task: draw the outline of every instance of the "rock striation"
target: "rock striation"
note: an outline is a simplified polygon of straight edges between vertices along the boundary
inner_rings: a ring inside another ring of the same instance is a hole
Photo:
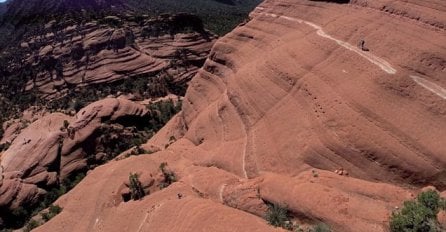
[[[88,154],[92,149],[94,139],[98,137],[98,133],[106,121],[114,122],[123,118],[136,121],[147,117],[149,112],[145,106],[122,99],[108,98],[91,104],[80,111],[73,117],[60,113],[49,114],[37,120],[21,131],[1,157],[0,206],[2,212],[33,204],[51,188],[56,186],[72,174],[87,169],[87,160],[97,158],[99,162],[102,157],[89,157]]]
[[[183,104],[183,110],[144,146],[158,148],[160,152],[110,162],[91,171],[81,183],[55,203],[63,207],[63,212],[35,231],[60,231],[69,228],[78,231],[143,231],[155,229],[159,231],[229,231],[280,231],[262,219],[269,203],[287,205],[294,223],[301,225],[328,224],[335,231],[387,231],[389,215],[404,201],[412,198],[426,186],[431,185],[442,191],[446,190],[446,159],[445,155],[446,127],[445,30],[443,26],[446,21],[444,3],[440,0],[424,1],[367,0],[353,1],[266,0],[252,13],[249,21],[216,42],[209,57],[190,83]],[[160,164],[167,162],[179,181],[138,201],[122,201],[121,191],[131,173],[139,172],[145,177],[158,175]],[[363,40],[368,52],[359,46]]]
[[[114,82],[135,76],[143,76],[147,78],[160,75],[173,77],[176,84],[184,84],[191,79],[204,62],[216,37],[209,32],[204,30],[201,20],[197,17],[189,14],[165,15],[155,18],[147,16],[137,16],[130,15],[110,15],[95,20],[79,22],[75,20],[64,19],[60,23],[54,20],[47,23],[44,28],[36,29],[21,41],[20,47],[6,52],[15,54],[15,61],[11,61],[8,72],[12,74],[24,68],[31,71],[25,75],[27,80],[24,88],[28,91],[33,91],[44,99],[54,99],[66,95],[68,91],[74,91],[86,86]]]

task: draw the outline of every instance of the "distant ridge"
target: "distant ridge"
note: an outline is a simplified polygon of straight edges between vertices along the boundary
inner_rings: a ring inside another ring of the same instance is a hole
[[[8,4],[5,14],[9,21],[16,22],[23,22],[23,20],[32,19],[43,15],[62,14],[66,13],[70,11],[78,11],[82,9],[98,10],[99,9],[108,9],[114,6],[121,6],[123,5],[121,0],[78,0],[74,1],[68,0],[11,0]]]

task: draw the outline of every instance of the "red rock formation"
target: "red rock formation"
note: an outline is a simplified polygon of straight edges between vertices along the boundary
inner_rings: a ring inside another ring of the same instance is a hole
[[[152,76],[161,73],[175,77],[175,82],[184,84],[192,78],[206,58],[215,39],[214,35],[204,30],[201,21],[195,16],[185,14],[156,18],[145,18],[138,25],[131,16],[109,16],[97,21],[79,24],[72,22],[59,22],[51,21],[40,31],[26,39],[21,44],[20,53],[24,54],[22,59],[27,61],[22,64],[15,64],[16,68],[31,67],[34,72],[26,85],[26,90],[37,90],[43,98],[52,99],[65,95],[69,89],[77,88],[100,83],[107,83],[142,74]],[[177,25],[180,20],[181,26]]]
[[[183,104],[183,111],[152,139],[147,144],[164,150],[151,155],[134,157],[109,163],[94,170],[75,188],[56,202],[64,208],[61,214],[35,231],[60,231],[69,228],[78,231],[194,231],[266,231],[275,230],[259,217],[266,208],[263,201],[287,205],[297,223],[312,224],[322,221],[330,225],[334,231],[387,231],[390,213],[405,200],[412,198],[425,185],[432,185],[441,191],[445,190],[446,151],[444,144],[446,140],[446,85],[444,60],[446,60],[444,17],[445,8],[441,0],[425,2],[414,1],[355,1],[351,4],[338,4],[331,1],[285,0],[267,0],[251,14],[251,20],[218,41],[205,65],[192,80]],[[178,182],[139,201],[122,202],[119,190],[131,172],[147,172],[155,175],[161,162],[167,162],[177,176]],[[364,51],[356,46],[363,39],[369,51]],[[341,168],[350,175],[339,175],[333,172]],[[382,5],[393,7],[391,12],[382,9]],[[169,144],[170,137],[175,134],[176,142]],[[419,19],[411,17],[415,11],[419,12]],[[177,199],[178,192],[184,197]]]
[[[8,208],[13,209],[19,206],[32,204],[52,186],[61,181],[75,171],[82,170],[87,167],[87,159],[83,144],[91,138],[105,120],[114,121],[124,117],[144,118],[148,112],[145,106],[121,99],[108,98],[89,105],[72,118],[72,117],[59,113],[50,114],[32,123],[22,131],[13,141],[10,147],[1,155],[1,171],[2,179],[0,183],[0,206],[3,210]],[[62,130],[65,121],[69,122],[69,127]]]

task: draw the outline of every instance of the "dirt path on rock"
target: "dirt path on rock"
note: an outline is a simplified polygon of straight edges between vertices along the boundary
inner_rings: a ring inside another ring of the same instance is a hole
[[[443,99],[446,100],[446,89],[445,89],[438,85],[432,82],[418,76],[413,75],[409,76],[419,85],[423,87],[428,90],[437,95]]]
[[[390,63],[383,59],[375,55],[368,52],[363,51],[355,46],[354,46],[349,43],[335,38],[325,32],[322,27],[311,22],[307,21],[297,18],[265,12],[260,14],[270,17],[277,18],[301,24],[305,24],[315,29],[317,34],[322,37],[329,39],[335,42],[339,45],[351,51],[356,53],[370,62],[377,66],[384,71],[389,74],[393,75],[397,73],[397,71]],[[417,76],[411,75],[410,78],[417,84],[445,100],[446,100],[446,90],[440,86],[432,82]],[[257,10],[263,10],[264,8],[258,6]]]
[[[268,13],[264,13],[264,15],[268,16],[288,20],[286,21],[296,22],[300,24],[305,24],[315,29],[316,29],[316,34],[324,38],[326,38],[336,42],[339,45],[345,48],[358,54],[369,61],[377,66],[384,71],[389,74],[396,74],[397,70],[391,66],[388,62],[381,58],[368,52],[365,52],[347,42],[337,39],[331,36],[324,31],[321,26],[315,24],[311,22],[296,18],[292,17],[285,16],[281,16],[274,14]]]

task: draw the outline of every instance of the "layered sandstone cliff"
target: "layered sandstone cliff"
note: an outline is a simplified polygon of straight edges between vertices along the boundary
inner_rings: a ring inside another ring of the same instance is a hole
[[[51,99],[62,97],[70,91],[74,91],[90,85],[109,83],[135,76],[143,76],[147,78],[157,75],[173,77],[176,84],[183,85],[193,77],[196,72],[203,64],[216,37],[209,32],[204,30],[201,20],[195,16],[187,14],[179,14],[171,16],[167,15],[154,18],[148,16],[120,15],[103,16],[98,19],[86,19],[80,21],[65,19],[60,21],[53,20],[46,24],[44,28],[34,29],[21,43],[19,48],[5,51],[7,55],[15,57],[8,69],[11,75],[16,74],[25,70],[23,78],[27,78],[25,90],[35,92],[40,98]]]

